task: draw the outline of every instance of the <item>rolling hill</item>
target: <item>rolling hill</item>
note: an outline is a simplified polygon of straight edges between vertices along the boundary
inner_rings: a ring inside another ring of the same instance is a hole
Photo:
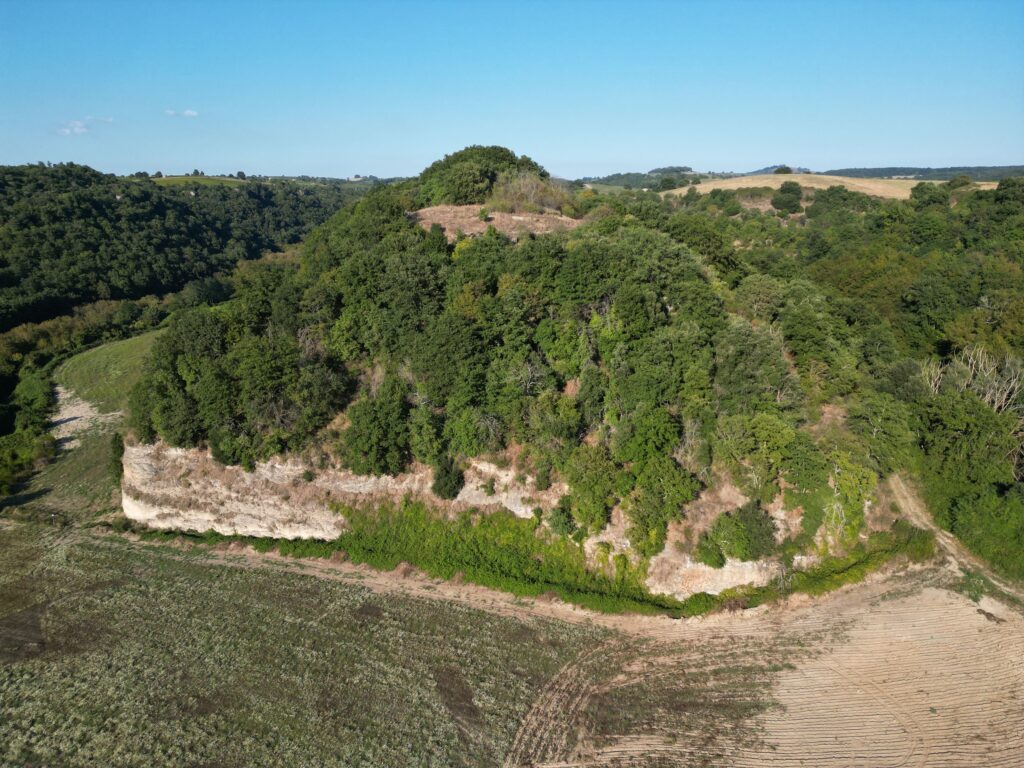
[[[708,179],[701,182],[696,188],[699,192],[704,193],[717,189],[726,190],[755,187],[770,187],[777,190],[784,181],[796,181],[804,188],[826,189],[832,186],[841,186],[851,191],[864,193],[872,196],[896,199],[908,199],[912,188],[921,181],[909,179],[857,178],[818,174],[795,173],[793,174],[774,174],[754,175],[720,179]],[[996,182],[982,182],[977,184],[978,189],[995,189]],[[669,191],[673,194],[686,194],[689,186]]]

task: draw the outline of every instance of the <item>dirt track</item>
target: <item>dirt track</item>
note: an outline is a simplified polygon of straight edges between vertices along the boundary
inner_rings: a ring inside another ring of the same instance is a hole
[[[949,555],[958,566],[962,566],[982,574],[1000,589],[1024,603],[1024,589],[1017,587],[995,574],[987,565],[974,555],[954,536],[938,527],[920,499],[919,494],[910,488],[902,476],[894,474],[889,480],[889,486],[901,510],[916,527],[934,531],[939,547]]]

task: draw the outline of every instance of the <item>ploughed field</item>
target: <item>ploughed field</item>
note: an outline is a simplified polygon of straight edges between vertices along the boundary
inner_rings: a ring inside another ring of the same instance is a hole
[[[735,190],[743,188],[764,187],[778,189],[784,181],[794,181],[799,183],[801,187],[815,189],[826,189],[833,186],[841,186],[851,191],[878,197],[898,199],[909,199],[911,189],[921,182],[916,179],[893,179],[857,178],[816,174],[764,174],[716,179],[704,179],[695,189],[702,194],[715,190]],[[976,182],[975,187],[983,189],[996,189],[996,182]],[[676,194],[685,194],[689,187],[671,191]]]
[[[434,582],[403,569],[386,574],[329,561],[295,561],[245,550],[146,543],[95,529],[65,529],[6,522],[0,538],[0,765],[418,765],[1015,766],[1024,747],[1024,617],[992,598],[961,595],[962,578],[938,566],[882,575],[822,598],[689,620],[590,613],[558,603],[525,601],[477,587]]]

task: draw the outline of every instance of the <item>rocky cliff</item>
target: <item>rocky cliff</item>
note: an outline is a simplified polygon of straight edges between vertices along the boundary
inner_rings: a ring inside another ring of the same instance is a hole
[[[544,491],[536,491],[532,478],[517,476],[513,470],[475,459],[466,472],[466,484],[455,501],[445,501],[431,494],[432,474],[430,467],[416,466],[409,472],[394,477],[361,476],[335,468],[311,472],[309,467],[295,460],[273,459],[258,464],[252,472],[219,464],[204,450],[173,448],[159,443],[152,445],[126,444],[123,460],[122,505],[127,518],[157,529],[207,531],[260,537],[334,539],[344,530],[344,518],[331,509],[331,501],[351,505],[378,504],[410,497],[452,512],[474,507],[483,510],[507,509],[519,517],[530,517],[534,508],[550,509],[568,489],[559,483]]]

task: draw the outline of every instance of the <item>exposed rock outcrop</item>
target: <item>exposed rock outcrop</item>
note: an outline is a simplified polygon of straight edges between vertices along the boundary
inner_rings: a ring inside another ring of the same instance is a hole
[[[253,471],[218,464],[205,450],[173,448],[159,443],[152,445],[126,445],[123,461],[122,506],[127,518],[157,529],[206,531],[260,537],[334,539],[345,529],[345,519],[331,508],[331,502],[353,505],[372,505],[411,497],[452,513],[471,508],[488,511],[507,509],[520,517],[530,517],[534,508],[550,509],[567,489],[559,483],[544,491],[535,490],[533,480],[485,461],[474,460],[466,471],[466,484],[454,502],[440,499],[431,492],[432,469],[416,464],[409,472],[396,476],[361,476],[336,468],[312,471],[298,460],[276,458],[257,464]],[[493,480],[493,495],[487,492]]]

